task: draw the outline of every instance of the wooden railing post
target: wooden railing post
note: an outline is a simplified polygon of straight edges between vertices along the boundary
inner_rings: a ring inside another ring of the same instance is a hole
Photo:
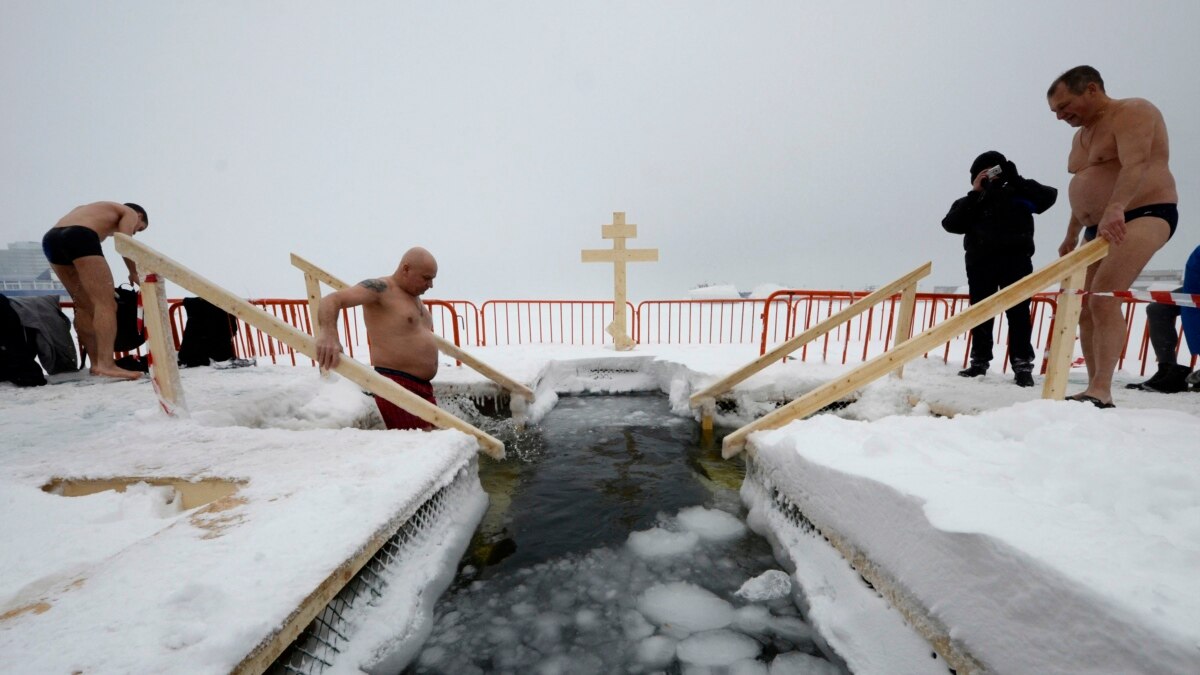
[[[318,319],[319,305],[321,297],[320,290],[319,281],[309,273],[307,271],[304,275],[309,312],[309,322],[312,335],[315,341],[319,342],[319,333],[320,329]],[[328,372],[325,368],[321,367],[320,372],[322,376],[327,376]]]
[[[1042,395],[1043,399],[1063,400],[1075,346],[1075,337],[1082,306],[1082,297],[1075,292],[1082,287],[1086,276],[1086,268],[1080,268],[1060,285],[1061,294],[1058,299],[1053,324],[1054,328],[1049,338],[1050,346],[1046,357],[1047,365]]]
[[[913,325],[917,288],[915,282],[905,287],[902,293],[900,309],[892,346],[893,349],[911,338]],[[894,371],[897,378],[903,378],[903,363]]]
[[[714,429],[715,405],[715,398],[706,398],[699,405],[701,412],[701,427],[703,431],[710,432]]]
[[[140,288],[142,295],[143,319],[150,351],[149,374],[161,406],[167,415],[172,416],[187,412],[178,366],[178,355],[171,335],[164,281],[160,275],[143,267],[144,280]]]

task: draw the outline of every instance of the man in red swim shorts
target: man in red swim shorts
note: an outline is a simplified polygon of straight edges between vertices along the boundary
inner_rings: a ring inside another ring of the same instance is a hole
[[[318,364],[325,369],[336,367],[343,349],[338,339],[336,322],[343,308],[362,306],[370,347],[371,362],[376,371],[436,406],[431,381],[438,369],[438,351],[434,336],[431,315],[420,299],[421,295],[432,287],[437,273],[437,262],[426,249],[415,247],[405,253],[396,271],[390,276],[365,280],[354,286],[323,296],[318,309],[319,337],[317,347]],[[432,425],[377,396],[376,403],[388,429],[431,429]]]

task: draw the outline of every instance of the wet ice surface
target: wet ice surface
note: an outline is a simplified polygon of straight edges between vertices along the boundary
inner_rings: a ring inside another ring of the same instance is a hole
[[[747,530],[737,492],[741,467],[719,461],[720,438],[702,450],[696,422],[671,416],[664,396],[564,397],[542,423],[510,443],[512,461],[481,467],[481,479],[494,502],[456,583],[438,603],[431,636],[408,673],[653,673],[845,673],[822,656],[793,602],[790,576],[779,570],[768,543]]]

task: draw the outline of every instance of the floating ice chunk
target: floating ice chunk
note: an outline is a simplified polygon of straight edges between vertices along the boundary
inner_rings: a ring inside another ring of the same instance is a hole
[[[518,644],[520,640],[520,636],[516,629],[508,625],[493,625],[488,628],[488,640],[492,643],[498,645],[514,645]]]
[[[660,528],[653,528],[649,530],[631,533],[627,541],[629,548],[638,556],[642,558],[653,558],[673,556],[689,552],[699,543],[699,535],[693,532],[673,532]]]
[[[622,616],[622,627],[625,637],[631,641],[648,637],[654,634],[654,626],[649,623],[641,613],[635,610],[628,610]]]
[[[733,608],[729,603],[703,588],[684,582],[675,582],[651,586],[638,598],[638,609],[653,623],[687,633],[718,629],[729,625],[733,616]]]
[[[636,657],[638,662],[650,668],[664,668],[675,660],[677,643],[674,639],[664,636],[652,636],[642,640],[637,644]]]
[[[751,635],[765,635],[768,631],[772,617],[770,611],[765,607],[757,605],[749,605],[735,610],[732,626],[741,632]]]
[[[680,661],[689,664],[707,666],[728,666],[743,659],[751,659],[757,657],[761,650],[761,645],[751,637],[726,629],[721,629],[693,634],[678,644],[676,654]]]
[[[533,622],[532,633],[530,644],[537,649],[544,652],[551,651],[562,643],[562,631],[565,618],[555,613],[545,613],[537,616]]]
[[[596,611],[585,608],[577,611],[574,618],[576,626],[582,630],[592,630],[597,628],[600,624],[600,618]]]
[[[772,634],[798,647],[812,646],[814,633],[813,628],[799,618],[783,616],[785,617],[773,617],[770,621],[769,629]]]
[[[732,664],[727,671],[729,675],[768,675],[768,665],[756,659],[743,659]]]
[[[695,533],[706,540],[726,540],[736,538],[745,534],[747,529],[743,522],[734,516],[723,511],[708,509],[699,506],[682,509],[678,514],[678,520],[685,529]]]
[[[600,675],[606,672],[603,660],[593,654],[572,651],[571,653],[554,655],[539,662],[533,672],[537,675]],[[511,668],[502,668],[506,672],[516,672]]]
[[[769,570],[756,577],[745,582],[735,594],[751,602],[765,602],[790,596],[792,585],[790,575],[780,570]]]
[[[776,656],[772,661],[769,667],[769,675],[839,675],[840,671],[834,664],[812,655],[800,652],[787,652]]]
[[[541,661],[535,666],[534,671],[537,675],[567,675],[571,673],[572,663],[570,657],[564,654],[557,654],[549,657]]]

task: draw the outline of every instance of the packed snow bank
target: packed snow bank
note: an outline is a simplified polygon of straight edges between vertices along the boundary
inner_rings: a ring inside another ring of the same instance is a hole
[[[477,451],[475,440],[459,432],[386,432],[354,428],[370,425],[373,402],[340,377],[324,382],[312,371],[280,366],[237,370],[185,369],[182,378],[193,414],[187,419],[167,419],[159,412],[149,381],[100,383],[92,378],[34,389],[0,388],[0,425],[6,430],[0,457],[0,541],[0,648],[6,663],[25,672],[229,672],[344,561],[354,556],[379,528],[410,513],[472,461]],[[173,489],[136,485],[124,492],[64,498],[39,489],[54,477],[85,478],[137,477],[220,478],[238,482],[237,492],[209,506],[183,512],[171,504]],[[398,578],[392,590],[416,598],[423,588]]]
[[[0,507],[5,515],[0,525],[0,651],[26,671],[226,672],[383,522],[416,506],[472,460],[476,444],[459,432],[381,432],[371,399],[344,379],[320,380],[313,368],[263,367],[235,370],[188,369],[181,373],[192,415],[187,419],[164,419],[148,382],[68,382],[32,390],[0,385]],[[762,481],[864,551],[969,651],[999,672],[1077,672],[1091,669],[1170,672],[1197,662],[1200,583],[1187,572],[1200,569],[1200,467],[1196,463],[1200,394],[1162,395],[1119,388],[1138,375],[1118,373],[1117,410],[1097,411],[1083,404],[1039,402],[1039,391],[1017,388],[1002,372],[971,380],[954,376],[955,367],[932,358],[909,363],[902,379],[884,379],[865,388],[848,408],[752,438]],[[687,397],[757,356],[754,345],[640,346],[632,354],[603,347],[530,345],[474,349],[487,363],[537,390],[541,416],[552,407],[558,394],[656,389],[668,393],[675,413],[691,417]],[[781,557],[789,557],[815,624],[857,673],[890,673],[909,654],[933,671],[945,668],[918,639],[875,628],[896,616],[819,537],[786,527],[762,505],[774,497],[743,491],[754,528],[774,540]],[[39,490],[51,478],[137,477],[232,480],[241,484],[222,511],[180,511],[167,491],[147,486],[86,497],[59,497]],[[845,366],[791,361],[770,366],[730,392],[735,406],[718,414],[718,424],[738,425],[846,370]],[[629,542],[645,555],[672,556],[704,543],[703,532],[642,534]],[[499,390],[472,370],[443,363],[434,388],[485,398]],[[380,616],[411,616],[413,624],[353,646],[366,664],[397,634],[420,635],[420,612],[388,604]],[[415,598],[439,582],[433,570],[392,585]],[[930,413],[949,408],[981,414],[945,420]],[[648,642],[647,659],[666,647]]]
[[[866,423],[825,415],[753,436],[755,476],[767,496],[776,491],[826,534],[837,534],[879,567],[902,597],[927,613],[940,631],[993,672],[1193,672],[1200,654],[1200,458],[1196,452],[1200,423],[1195,415],[1159,410],[1101,410],[1082,404],[1036,400],[957,419],[893,416]],[[812,620],[822,626],[818,607]]]

